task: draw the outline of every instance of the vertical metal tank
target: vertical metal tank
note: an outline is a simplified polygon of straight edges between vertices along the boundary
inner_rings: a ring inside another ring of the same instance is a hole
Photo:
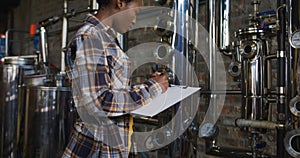
[[[34,62],[33,58],[29,57],[30,58],[22,57],[3,57],[3,62],[0,66],[0,90],[1,88],[0,97],[0,129],[1,127],[0,134],[0,157],[10,158],[12,157],[16,157],[20,155],[20,146],[22,135],[23,128],[22,123],[24,116],[24,105],[20,102],[23,98],[23,94],[20,89],[20,88],[23,83],[23,77],[30,74],[34,73]]]
[[[23,155],[24,158],[50,158],[61,157],[69,137],[74,118],[73,114],[71,92],[69,87],[58,87],[36,86],[30,86],[26,88],[26,99],[25,122],[24,138]]]

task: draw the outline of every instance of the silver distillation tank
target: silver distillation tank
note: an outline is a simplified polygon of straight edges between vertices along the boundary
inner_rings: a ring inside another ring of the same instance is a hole
[[[251,145],[252,157],[261,157],[259,150],[265,147],[266,143],[261,141],[259,135],[266,133],[266,130],[276,130],[277,140],[277,150],[276,157],[288,157],[284,147],[286,144],[286,149],[289,153],[296,145],[299,140],[295,141],[291,143],[297,132],[285,133],[289,128],[288,124],[298,124],[296,120],[291,115],[287,109],[291,98],[295,96],[295,90],[293,90],[297,82],[294,78],[297,74],[298,67],[297,62],[299,55],[292,50],[288,52],[286,39],[286,24],[288,19],[294,23],[299,24],[299,17],[295,18],[299,9],[299,3],[291,0],[288,4],[285,0],[277,0],[277,7],[275,11],[271,10],[269,11],[259,12],[258,8],[261,0],[254,0],[252,3],[254,7],[254,11],[249,20],[249,27],[238,30],[235,35],[239,39],[236,45],[237,51],[242,57],[241,68],[242,68],[241,77],[242,103],[242,111],[241,118],[236,120],[236,125],[251,134]],[[277,37],[277,48],[276,53],[271,53],[275,50],[271,50],[272,40]],[[273,121],[272,110],[274,105],[277,105],[276,121]],[[272,76],[275,69],[276,71],[276,85],[271,84],[274,78]],[[286,17],[287,13],[287,6],[292,8],[289,19]],[[290,103],[291,107],[295,108],[298,101],[294,98],[294,102]],[[289,142],[290,146],[283,142]],[[299,152],[299,145],[296,151]],[[286,136],[291,136],[288,138],[283,138]],[[289,154],[294,157],[295,155]],[[274,67],[275,62],[276,66]]]
[[[52,74],[48,66],[48,46],[46,25],[42,25],[39,29],[40,37],[41,60],[40,62],[41,74],[35,74],[30,76],[26,76],[24,84],[22,88],[25,97],[23,103],[25,107],[24,128],[22,148],[22,157],[26,158],[51,157],[61,157],[69,137],[71,127],[74,120],[72,120],[72,100],[70,88],[64,84],[60,75]]]
[[[230,17],[226,14],[221,14],[220,32],[225,30],[225,33],[221,32],[220,37],[220,49],[226,53],[230,52],[233,60],[228,72],[234,77],[240,76],[242,99],[241,109],[242,109],[241,117],[235,121],[235,125],[239,127],[249,134],[251,139],[251,150],[246,150],[242,151],[237,149],[230,149],[216,146],[214,138],[210,144],[214,154],[221,156],[256,157],[273,157],[260,153],[267,144],[260,139],[260,135],[265,134],[267,130],[277,130],[277,151],[276,156],[282,158],[288,156],[284,150],[284,144],[283,139],[286,134],[286,125],[291,123],[298,124],[295,120],[290,117],[290,113],[287,110],[289,100],[296,94],[292,87],[296,87],[297,68],[298,54],[294,53],[287,53],[286,48],[286,5],[294,9],[288,9],[291,11],[289,19],[295,24],[299,24],[299,6],[298,2],[291,1],[287,4],[285,0],[278,0],[276,10],[272,10],[260,12],[258,9],[260,4],[260,0],[252,0],[253,12],[249,17],[249,24],[246,28],[240,29],[235,33],[237,41],[230,45],[229,40],[229,25],[227,17]],[[277,34],[277,51],[271,50],[274,39],[276,39]],[[276,121],[273,121],[272,110],[277,105]],[[295,99],[295,101],[289,106],[295,109],[299,100]],[[294,130],[289,136],[289,138],[294,138],[298,136]],[[274,70],[276,70],[277,78],[273,78]],[[294,29],[290,34],[294,34],[298,31]],[[277,84],[273,86],[272,81],[276,80]],[[227,0],[227,9],[231,1]],[[221,9],[225,1],[221,1]],[[221,13],[229,13],[229,11],[221,11]],[[297,140],[292,143],[297,145]],[[290,139],[286,139],[288,143]],[[213,1],[215,3],[220,1]]]
[[[240,29],[237,33],[236,31],[236,36],[239,40],[238,45],[238,52],[242,57],[241,70],[242,68],[241,77],[242,103],[242,119],[248,120],[263,121],[268,121],[270,113],[269,108],[270,104],[267,97],[269,97],[267,93],[271,91],[271,87],[269,87],[269,83],[271,83],[271,75],[268,73],[271,72],[270,61],[267,59],[270,54],[270,39],[275,36],[274,29],[266,27],[264,28],[260,28],[257,17],[258,12],[257,7],[258,9],[259,2],[257,1],[253,3],[255,10],[252,18],[249,27],[245,29]],[[256,152],[260,145],[262,148],[264,144],[258,145],[260,144],[258,136],[259,133],[263,132],[263,129],[259,128],[249,128],[245,127],[245,130],[251,133],[252,141],[251,145],[252,149],[253,157],[257,157]]]

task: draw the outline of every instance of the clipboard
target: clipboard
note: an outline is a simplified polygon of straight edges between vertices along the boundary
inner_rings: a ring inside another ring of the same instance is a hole
[[[137,109],[132,111],[131,114],[133,114],[145,116],[152,117],[158,114],[163,111],[172,106],[191,95],[195,93],[201,89],[200,87],[189,87],[174,85],[170,85],[172,86],[168,88],[166,92],[160,95],[153,99],[147,104]]]

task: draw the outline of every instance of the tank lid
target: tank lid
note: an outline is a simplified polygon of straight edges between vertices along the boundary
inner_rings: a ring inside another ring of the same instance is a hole
[[[21,65],[33,65],[35,61],[34,58],[36,58],[36,56],[7,56],[9,57],[4,57],[3,59],[3,63],[6,64]]]

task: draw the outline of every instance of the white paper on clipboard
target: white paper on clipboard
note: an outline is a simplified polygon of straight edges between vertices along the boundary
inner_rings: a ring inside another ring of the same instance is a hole
[[[168,88],[166,92],[158,96],[152,100],[147,104],[131,112],[133,114],[148,116],[152,117],[165,110],[178,102],[186,98],[196,92],[200,90],[200,87],[183,87],[185,88],[178,86],[172,86]]]

